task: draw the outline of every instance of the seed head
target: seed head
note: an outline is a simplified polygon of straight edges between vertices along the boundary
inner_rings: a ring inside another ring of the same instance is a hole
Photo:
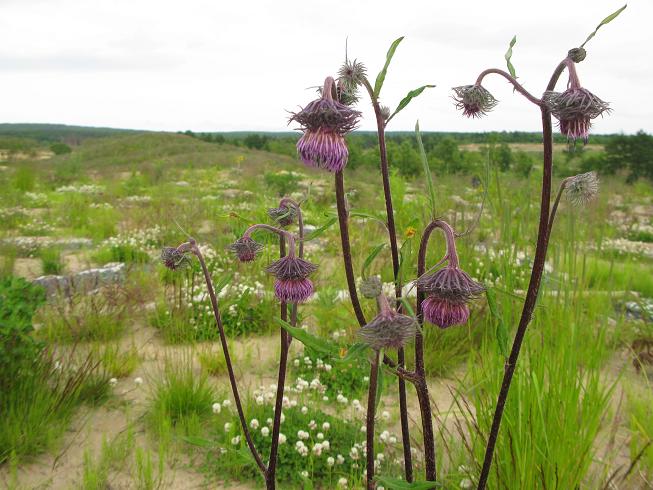
[[[427,295],[436,297],[447,301],[453,303],[461,304],[465,303],[481,294],[485,289],[483,285],[473,280],[466,272],[459,268],[454,266],[449,265],[433,273],[425,275],[418,279],[417,284]]]
[[[185,267],[191,264],[190,260],[186,254],[180,251],[175,247],[164,247],[161,252],[161,256],[160,257],[163,264],[169,269],[174,271]]]
[[[434,324],[443,329],[453,326],[466,323],[469,317],[469,308],[465,302],[461,303],[453,302],[437,296],[429,296],[422,304],[422,308],[424,319]]]
[[[296,209],[292,206],[281,205],[280,207],[268,209],[268,215],[280,226],[285,227],[290,225],[294,223],[297,217],[297,213]]]
[[[494,98],[490,92],[480,85],[466,85],[464,86],[454,87],[455,96],[453,96],[456,108],[463,111],[463,115],[473,118],[479,118],[485,115],[489,112],[497,105],[498,101]]]
[[[568,179],[565,186],[565,194],[567,199],[575,205],[579,206],[584,205],[591,201],[597,196],[599,188],[599,180],[596,172],[592,171],[574,176]]]
[[[373,276],[362,280],[360,286],[360,290],[363,296],[369,299],[378,297],[382,292],[382,285],[380,277],[376,276]]]
[[[553,115],[558,119],[560,131],[562,134],[566,135],[569,140],[583,139],[584,143],[587,143],[591,126],[591,120],[603,114],[610,112],[609,103],[605,102],[588,90],[579,86],[574,86],[561,93],[550,91],[545,92],[543,100]]]
[[[263,247],[263,245],[255,241],[250,236],[246,236],[240,238],[228,247],[237,257],[240,262],[249,262],[254,260],[257,254]]]
[[[415,336],[417,329],[415,319],[409,316],[397,313],[394,309],[389,309],[382,308],[380,313],[372,320],[358,331],[358,335],[361,340],[375,350],[390,348],[397,349],[404,347]]]
[[[355,60],[351,61],[347,60],[342,66],[338,73],[338,84],[337,86],[338,100],[345,105],[350,105],[355,104],[358,100],[357,90],[364,81],[366,76],[366,69],[363,64]]]

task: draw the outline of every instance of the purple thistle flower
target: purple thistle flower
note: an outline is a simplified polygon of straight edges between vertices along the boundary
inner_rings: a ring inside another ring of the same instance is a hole
[[[463,115],[472,118],[479,118],[485,115],[489,112],[497,105],[498,101],[494,98],[490,92],[480,85],[466,85],[464,86],[454,87],[455,96],[453,96],[456,108],[463,111]]]
[[[587,143],[591,126],[591,120],[603,114],[611,111],[607,102],[605,102],[588,90],[579,86],[573,86],[564,92],[560,93],[549,91],[545,92],[543,99],[551,112],[558,120],[560,132],[565,135],[570,140],[583,139],[584,143]]]
[[[190,261],[187,255],[175,247],[164,247],[161,252],[161,260],[165,267],[169,269],[174,271],[182,268],[188,265],[190,265]]]
[[[406,315],[400,314],[394,309],[390,307],[387,297],[381,293],[377,297],[379,308],[379,312],[376,317],[364,326],[358,330],[358,336],[362,341],[376,351],[383,349],[388,348],[398,349],[403,347],[416,335],[417,329],[416,320],[412,317]]]
[[[460,303],[451,301],[444,298],[433,295],[427,298],[422,304],[422,308],[424,319],[434,324],[443,329],[453,326],[466,323],[469,317],[469,308],[465,302]]]
[[[287,255],[269,265],[266,270],[277,278],[274,285],[275,294],[279,300],[290,303],[306,301],[313,294],[314,290],[312,282],[307,277],[317,270],[317,266],[305,260],[298,258],[293,255]]]
[[[361,113],[333,99],[334,85],[333,78],[327,77],[321,97],[311,102],[297,113],[292,114],[289,121],[295,121],[300,124],[300,128],[304,133],[297,144],[298,153],[301,159],[307,166],[326,169],[331,172],[341,171],[346,165],[348,157],[348,150],[344,139],[344,135],[351,132],[356,126]]]
[[[249,262],[254,260],[257,254],[263,247],[263,245],[255,241],[250,236],[243,236],[228,247],[237,257],[240,262]]]
[[[425,275],[418,279],[417,284],[427,295],[436,297],[455,303],[465,303],[481,294],[485,289],[483,285],[475,281],[464,271],[458,267],[451,264],[433,273]]]
[[[297,217],[297,210],[292,206],[288,206],[284,204],[276,208],[272,208],[268,209],[268,215],[280,226],[285,227],[290,225],[294,223]]]

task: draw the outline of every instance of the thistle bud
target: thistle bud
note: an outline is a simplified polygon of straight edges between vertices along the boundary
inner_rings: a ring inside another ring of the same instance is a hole
[[[182,268],[188,265],[190,265],[190,261],[186,254],[180,251],[175,247],[164,247],[161,252],[160,258],[165,267],[169,269],[174,271]]]
[[[292,206],[283,205],[277,208],[272,208],[268,209],[268,215],[280,226],[285,227],[290,225],[294,223],[297,217],[297,210]]]
[[[253,261],[258,253],[263,247],[263,245],[255,241],[250,236],[244,236],[239,239],[228,247],[237,257],[240,262],[248,262]]]
[[[382,285],[380,277],[374,276],[362,280],[360,286],[360,290],[362,295],[366,298],[370,299],[378,297],[382,292]]]
[[[453,98],[455,102],[456,108],[463,111],[463,115],[472,118],[479,118],[485,115],[489,112],[497,105],[498,101],[494,98],[490,92],[480,85],[466,85],[453,88],[455,95]]]

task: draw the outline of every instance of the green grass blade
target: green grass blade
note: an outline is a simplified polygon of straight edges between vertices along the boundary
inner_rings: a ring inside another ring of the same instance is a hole
[[[436,217],[436,200],[434,187],[431,173],[427,158],[421,136],[419,125],[419,121],[417,121],[415,127],[417,142],[422,163],[429,195],[430,207],[430,216],[432,219]]]

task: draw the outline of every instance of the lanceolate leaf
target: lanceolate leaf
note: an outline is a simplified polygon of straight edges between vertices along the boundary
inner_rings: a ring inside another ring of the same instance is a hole
[[[338,218],[336,217],[331,217],[325,224],[316,229],[308,235],[305,239],[306,240],[311,240],[315,238],[316,238],[322,234],[338,220]]]
[[[336,345],[324,339],[319,338],[300,328],[295,327],[275,316],[275,320],[288,332],[296,339],[305,345],[321,353],[336,357],[338,354],[338,349]]]
[[[375,480],[390,490],[428,490],[437,488],[443,486],[436,482],[427,482],[423,481],[410,483],[404,480],[397,479],[388,477],[376,476]]]
[[[416,136],[421,159],[425,176],[425,178],[429,195],[430,207],[430,216],[433,220],[436,216],[435,211],[436,207],[435,192],[431,173],[421,136],[419,125],[419,121],[417,121],[415,127]]]
[[[515,69],[512,63],[511,64],[511,59],[513,52],[513,48],[516,42],[516,36],[513,36],[508,49],[504,56],[506,60],[508,69],[510,73],[513,78],[517,78]]]
[[[398,46],[404,37],[402,36],[394,41],[391,45],[387,53],[386,61],[384,66],[377,76],[374,87],[374,94],[375,98],[378,98],[386,76],[388,68],[396,50]]]
[[[594,31],[591,33],[580,47],[583,48],[587,42],[593,38],[596,34],[600,27],[609,23],[617,17],[622,11],[626,9],[627,4],[622,7],[601,21]]]
[[[395,110],[391,115],[386,121],[386,124],[398,113],[406,107],[412,100],[414,98],[418,96],[427,88],[432,88],[436,85],[425,85],[410,91],[400,102]]]
[[[233,273],[231,273],[224,276],[222,277],[219,282],[217,282],[214,289],[217,296],[222,290],[222,289],[228,285],[233,277]]]
[[[374,220],[380,223],[385,227],[387,228],[387,226],[386,222],[382,219],[372,214],[359,211],[352,211],[351,213],[350,211],[350,216],[354,217],[358,217],[370,219]]]
[[[507,328],[497,306],[495,294],[492,288],[486,288],[486,295],[491,314],[495,318],[497,326],[496,329],[496,337],[499,350],[504,357],[508,357],[508,335]]]
[[[369,255],[365,260],[362,267],[361,274],[362,277],[365,278],[367,277],[367,271],[371,265],[374,260],[383,249],[386,244],[382,243],[373,248]]]

